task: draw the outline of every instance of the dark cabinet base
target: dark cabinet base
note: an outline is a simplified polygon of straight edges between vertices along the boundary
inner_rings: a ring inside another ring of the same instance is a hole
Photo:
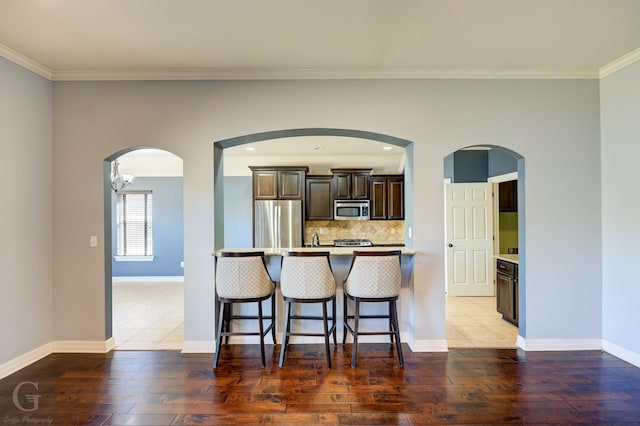
[[[496,265],[496,269],[497,311],[502,314],[503,319],[517,326],[518,324],[518,284],[517,265],[513,263],[508,262],[498,259]]]

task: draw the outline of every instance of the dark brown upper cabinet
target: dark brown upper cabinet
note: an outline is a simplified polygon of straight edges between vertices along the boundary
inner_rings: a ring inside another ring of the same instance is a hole
[[[370,211],[372,220],[400,220],[404,219],[404,176],[400,175],[377,175],[370,178],[371,182],[370,186],[371,198],[371,209]]]
[[[306,220],[333,220],[333,180],[332,176],[307,176],[306,181],[306,200],[305,204]]]
[[[249,166],[253,174],[253,197],[255,200],[276,199],[304,199],[305,179],[308,167],[263,167]]]
[[[499,183],[499,212],[518,212],[517,193],[517,180],[508,181]]]
[[[344,199],[353,199],[364,200],[369,199],[369,181],[372,169],[332,169],[333,177],[333,195],[335,200]]]

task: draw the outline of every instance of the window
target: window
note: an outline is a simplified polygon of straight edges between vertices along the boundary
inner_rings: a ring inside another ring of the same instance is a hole
[[[117,216],[116,220],[117,244],[117,256],[153,256],[152,217],[152,191],[117,191]]]

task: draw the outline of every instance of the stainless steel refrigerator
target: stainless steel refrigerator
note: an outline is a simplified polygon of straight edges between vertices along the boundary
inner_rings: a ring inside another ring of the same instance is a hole
[[[302,247],[302,200],[255,200],[254,217],[254,247],[261,248]]]

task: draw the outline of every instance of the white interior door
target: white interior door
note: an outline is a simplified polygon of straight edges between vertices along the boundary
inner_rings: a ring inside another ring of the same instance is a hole
[[[493,278],[494,274],[493,259],[493,216],[492,183],[468,183],[452,184],[445,184],[445,198],[446,238],[447,292],[449,296],[494,296]]]

